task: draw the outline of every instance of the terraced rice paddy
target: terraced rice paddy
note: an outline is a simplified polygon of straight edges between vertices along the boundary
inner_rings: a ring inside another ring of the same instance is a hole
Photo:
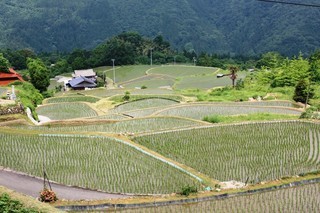
[[[210,213],[214,212],[219,213],[242,212],[252,213],[261,212],[276,212],[299,213],[305,213],[318,212],[320,205],[320,198],[319,194],[320,190],[320,183],[316,184],[313,184],[291,188],[257,194],[230,198],[219,200],[215,200],[196,203],[180,205],[174,205],[152,208],[121,210],[121,212],[130,213],[147,213],[151,212],[166,213],[171,212],[169,213],[181,212],[188,213],[201,212]]]
[[[140,88],[144,87],[151,88],[171,87],[174,85],[174,80],[169,79],[153,78],[155,79],[148,80],[144,80],[132,83],[129,83],[122,85],[126,88]]]
[[[204,128],[165,132],[160,134],[153,134],[135,138],[136,142],[162,154],[167,157],[196,169],[203,173],[221,181],[236,180],[244,182],[248,179],[249,181],[256,182],[275,179],[286,176],[293,176],[301,173],[320,169],[320,124],[297,122],[270,122],[268,123],[262,123],[218,126],[209,128]]]
[[[176,65],[178,66],[163,66],[154,68],[148,71],[149,74],[160,74],[175,77],[193,76],[198,75],[208,75],[212,74],[218,70],[215,68],[198,67],[192,66],[182,66]]]
[[[154,107],[152,108],[142,109],[138,110],[128,111],[124,112],[124,114],[134,118],[141,118],[150,116],[155,113],[161,110],[163,108],[161,107]]]
[[[151,194],[170,193],[178,191],[186,184],[199,185],[195,180],[171,166],[146,155],[141,152],[118,141],[110,138],[75,136],[77,135],[25,135],[0,133],[1,138],[0,143],[1,148],[0,165],[6,167],[38,176],[42,176],[42,172],[43,162],[46,166],[46,169],[51,179],[64,184],[81,186],[93,189],[98,189],[110,192]]]
[[[231,86],[232,86],[232,82],[229,77],[219,78],[219,80],[216,76],[216,75],[210,74],[212,75],[194,76],[189,76],[181,78],[174,86],[175,89],[180,90],[193,88],[194,89],[208,89],[216,87]],[[238,75],[238,79],[244,79],[246,75],[246,73],[241,71]]]
[[[62,120],[79,118],[88,117],[93,117],[99,115],[93,109],[86,104],[84,103],[78,103],[72,102],[74,103],[62,103],[45,105],[37,108],[36,110],[39,115],[42,115],[47,117],[51,119],[52,120]]]
[[[85,102],[94,103],[100,100],[100,99],[95,97],[89,96],[63,96],[65,97],[60,97],[50,98],[46,100],[46,103],[50,104],[51,103],[55,103],[72,102]]]
[[[154,98],[161,99],[168,99],[177,101],[181,101],[185,98],[181,97],[183,96],[177,95],[166,94],[162,95],[132,95],[131,93],[130,98],[130,102],[142,99]],[[122,102],[123,101],[122,99],[123,95],[116,95],[114,96],[109,98],[110,101]]]
[[[126,66],[116,68],[116,82],[119,88],[111,89],[101,88],[83,91],[72,91],[55,98],[48,99],[44,106],[37,108],[37,113],[55,120],[61,120],[81,118],[76,121],[61,121],[39,126],[23,125],[0,128],[0,166],[8,167],[12,169],[41,177],[43,162],[51,179],[60,183],[79,186],[111,192],[153,194],[162,194],[178,192],[187,185],[195,186],[202,191],[204,185],[213,187],[217,180],[222,181],[235,180],[252,184],[292,176],[320,169],[320,123],[294,121],[249,123],[230,125],[214,125],[201,121],[205,116],[216,115],[235,115],[257,113],[270,113],[300,115],[301,111],[289,101],[231,102],[217,103],[187,103],[194,101],[196,97],[183,97],[176,91],[158,87],[171,85],[176,90],[193,88],[204,89],[232,84],[228,77],[216,79],[217,69],[191,66]],[[258,212],[262,210],[273,212],[316,212],[320,208],[319,191],[320,184],[311,185],[221,200],[210,201],[187,205],[179,205],[144,209],[120,210],[126,212]],[[153,155],[153,152],[186,166],[186,174],[179,170],[177,165],[164,163]],[[113,73],[110,67],[102,67],[97,70],[113,80]],[[121,101],[126,91],[130,91],[130,101],[109,109]],[[200,175],[205,181],[201,187],[197,179],[191,178],[192,174]],[[100,108],[99,114],[89,106]],[[133,138],[131,142],[122,141],[118,138],[124,138],[128,141]],[[245,73],[239,73],[239,77],[245,77]],[[142,86],[147,86],[147,89],[136,89]],[[90,104],[100,100],[99,104]],[[111,135],[104,138],[100,135]]]
[[[146,71],[150,69],[150,66],[148,65],[137,65],[133,66],[124,66],[118,67],[117,65],[115,70],[116,78],[116,83],[120,83],[134,79],[145,75]],[[114,70],[110,69],[106,72],[105,73],[108,78],[113,79],[113,71]]]
[[[93,117],[89,118],[92,119],[98,119],[105,120],[103,119],[110,120],[124,120],[129,118],[130,117],[119,114],[110,114],[101,116]]]
[[[237,115],[241,114],[264,113],[286,114],[299,115],[301,114],[301,111],[294,109],[290,108],[278,107],[270,107],[250,106],[250,107],[243,105],[230,104],[226,105],[212,104],[191,104],[187,105],[182,105],[170,108],[167,108],[161,111],[156,112],[154,115],[165,116],[176,116],[189,118],[201,120],[203,118],[208,115]]]
[[[167,130],[179,128],[195,127],[205,125],[203,122],[197,122],[197,121],[180,118],[168,117],[150,117],[152,118],[133,119],[125,120],[113,123],[108,122],[104,123],[89,124],[73,125],[61,125],[39,126],[22,126],[16,127],[23,129],[38,130],[47,132],[78,132],[76,133],[85,132],[92,132],[115,133],[123,133],[127,132],[134,133],[143,133],[150,132]]]
[[[136,110],[147,108],[156,107],[165,107],[173,105],[178,104],[178,102],[173,100],[158,98],[152,98],[148,99],[138,100],[126,103],[116,106],[114,110],[111,111],[118,112],[122,112]]]

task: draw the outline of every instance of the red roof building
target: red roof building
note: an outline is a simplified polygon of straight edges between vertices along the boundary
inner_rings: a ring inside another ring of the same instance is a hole
[[[11,83],[15,81],[24,81],[20,74],[15,71],[11,68],[9,69],[9,73],[1,71],[0,72],[0,86],[6,86]]]

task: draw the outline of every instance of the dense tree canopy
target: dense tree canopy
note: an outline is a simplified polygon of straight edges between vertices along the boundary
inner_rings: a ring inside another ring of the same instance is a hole
[[[49,71],[45,64],[39,59],[34,59],[28,58],[27,63],[29,74],[30,74],[31,82],[34,86],[37,89],[41,92],[45,92],[50,83],[49,75],[50,75]]]
[[[0,71],[7,72],[9,72],[10,64],[8,60],[4,57],[2,53],[0,53]]]
[[[12,0],[8,1],[0,1],[0,15],[5,18],[0,19],[0,48],[22,49],[27,48],[33,49],[37,52],[68,51],[78,48],[89,50],[118,34],[127,31],[137,31],[142,35],[153,39],[155,43],[162,42],[160,35],[171,44],[174,49],[182,50],[184,49],[188,52],[194,52],[198,54],[203,51],[209,53],[245,55],[256,55],[270,51],[277,51],[288,56],[296,55],[300,50],[304,53],[309,53],[320,46],[320,29],[317,24],[320,17],[320,10],[314,8],[296,7],[285,5],[265,3],[254,0],[225,1],[217,0],[175,0],[151,1],[116,0],[97,0],[93,1],[83,0],[36,0]],[[139,42],[140,38],[132,34],[129,43]],[[122,40],[128,40],[128,38],[118,38]]]

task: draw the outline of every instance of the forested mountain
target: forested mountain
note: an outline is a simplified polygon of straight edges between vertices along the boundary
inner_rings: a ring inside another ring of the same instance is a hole
[[[14,49],[31,48],[38,52],[49,51],[70,51],[76,48],[93,48],[107,39],[124,31],[135,31],[147,37],[153,38],[160,34],[176,48],[189,50],[194,48],[197,53],[203,51],[214,53],[224,53],[254,55],[269,51],[276,51],[288,55],[296,54],[300,51],[304,53],[309,53],[320,47],[320,8],[304,7],[267,3],[254,0],[165,0],[158,1],[140,0],[17,0],[0,0],[0,48],[9,48]],[[308,0],[308,3],[317,3],[317,0]],[[287,1],[292,2],[307,2],[300,0]]]

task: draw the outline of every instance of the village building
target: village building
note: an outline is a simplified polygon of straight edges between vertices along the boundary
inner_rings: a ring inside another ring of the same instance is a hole
[[[74,78],[68,82],[67,86],[68,86],[75,90],[83,90],[87,88],[95,88],[97,85],[94,81],[88,78],[82,76]]]
[[[15,81],[24,81],[21,75],[15,71],[14,70],[13,68],[9,68],[9,72],[5,72],[0,70],[0,86],[6,86]]]
[[[96,77],[97,79],[96,73],[92,70],[94,69],[88,69],[86,70],[75,70],[73,75],[72,73],[72,77],[75,78],[76,78],[81,76],[91,80],[95,82],[96,82]]]

